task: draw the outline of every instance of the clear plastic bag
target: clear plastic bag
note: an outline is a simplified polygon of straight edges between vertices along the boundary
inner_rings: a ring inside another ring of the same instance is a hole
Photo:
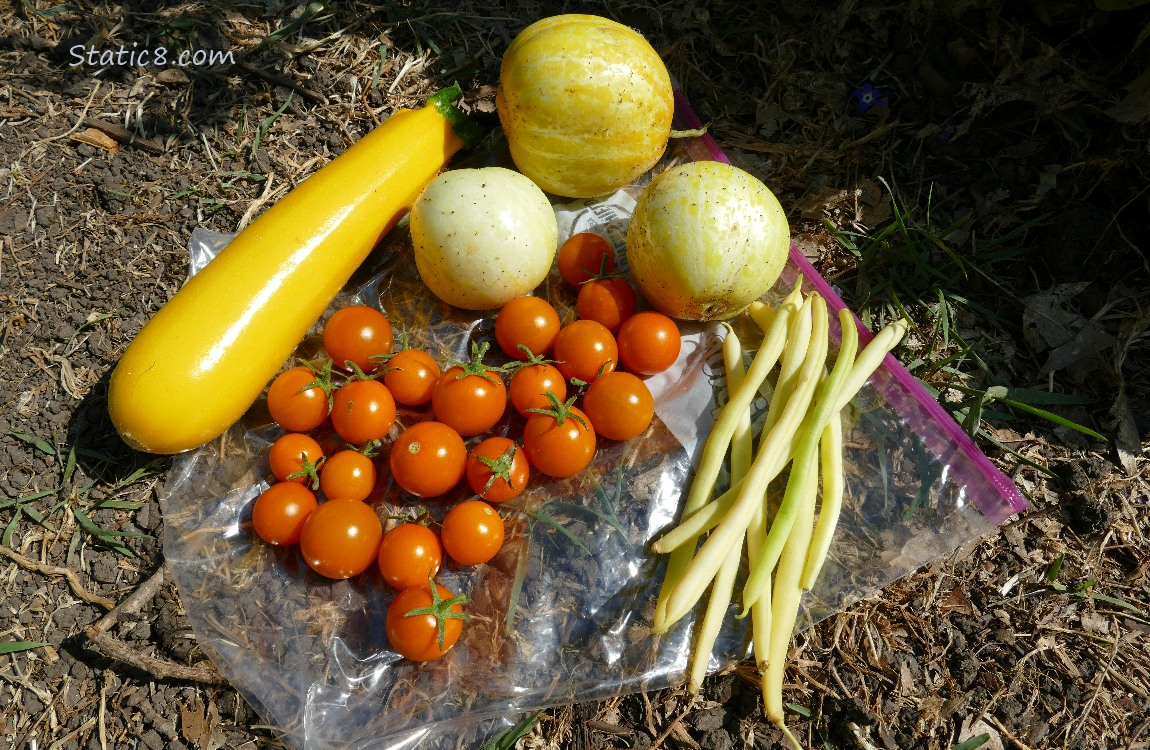
[[[252,502],[267,485],[266,449],[279,433],[261,402],[219,440],[176,459],[161,495],[166,557],[198,641],[224,675],[289,742],[302,749],[466,746],[504,728],[531,709],[674,685],[683,681],[692,639],[690,617],[662,636],[649,630],[664,560],[648,552],[649,543],[675,521],[699,444],[723,399],[720,351],[722,326],[685,325],[683,354],[673,370],[652,380],[658,419],[644,435],[622,444],[603,440],[591,468],[567,481],[536,481],[522,497],[501,507],[508,531],[503,551],[489,564],[473,569],[449,567],[440,577],[444,586],[469,595],[471,618],[458,645],[439,661],[417,666],[389,650],[383,618],[393,594],[373,570],[349,581],[331,582],[312,573],[293,550],[274,549],[254,539],[249,525]],[[836,538],[819,583],[803,602],[809,623],[839,611],[982,534],[1026,506],[1018,492],[905,369],[890,357],[848,409],[847,496]],[[328,312],[355,300],[381,307],[413,345],[461,359],[473,341],[491,339],[494,316],[465,313],[443,305],[426,291],[416,274],[407,233],[401,224],[375,256],[373,265]],[[600,231],[619,248],[638,184],[607,200],[557,206],[562,238],[573,231]],[[790,262],[769,300],[776,303],[800,276],[836,308],[843,303],[794,247]],[[746,654],[744,625],[731,616],[713,652],[712,669],[732,664]],[[692,158],[726,159],[707,136],[679,143],[660,168]],[[411,512],[416,505],[385,480],[369,501],[385,514]],[[562,316],[573,315],[574,295],[554,273],[537,292],[550,298]],[[195,268],[228,237],[198,232],[190,240]],[[318,356],[320,323],[296,353],[304,359]],[[422,504],[440,517],[454,497]],[[698,125],[680,99],[680,128]],[[752,351],[756,331],[746,324],[737,330]],[[400,425],[424,417],[419,411],[400,411]]]

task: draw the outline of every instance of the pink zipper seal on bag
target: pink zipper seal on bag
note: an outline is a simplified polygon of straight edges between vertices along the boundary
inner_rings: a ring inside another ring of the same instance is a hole
[[[924,441],[927,448],[947,469],[938,481],[954,482],[965,490],[987,483],[996,490],[994,498],[983,493],[973,493],[971,498],[980,512],[993,524],[999,524],[1030,506],[1013,481],[986,456],[973,439],[926,389],[921,382],[893,356],[888,354],[879,370],[869,383]],[[848,307],[835,290],[819,273],[793,241],[789,253],[789,264],[783,273],[791,283],[801,275],[806,289],[820,293],[835,314]],[[676,114],[684,128],[698,129],[704,126],[680,90],[674,89]],[[730,160],[707,131],[696,140],[711,160],[729,164]],[[860,347],[872,339],[874,334],[851,312],[859,331]],[[937,425],[938,432],[919,428],[930,423]],[[959,454],[965,457],[966,461],[950,461],[949,457]],[[832,325],[832,333],[837,335],[837,320]]]

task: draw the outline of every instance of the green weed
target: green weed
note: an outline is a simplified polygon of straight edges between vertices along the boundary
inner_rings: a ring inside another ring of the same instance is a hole
[[[1059,555],[1046,570],[1045,581],[1049,590],[1058,593],[1086,598],[1121,608],[1146,618],[1147,613],[1140,608],[1124,600],[1107,595],[1094,592],[1093,588],[1097,585],[1097,581],[1086,581],[1076,584],[1072,587],[1058,581],[1061,574],[1065,559],[1065,555]]]
[[[974,750],[986,744],[990,741],[990,736],[987,732],[974,736],[958,744],[953,746],[952,750]]]
[[[251,158],[255,159],[262,139],[284,112],[290,104],[295,95],[292,91],[281,107],[272,114],[261,120],[257,128],[251,151]]]
[[[115,459],[106,453],[71,444],[62,444],[54,437],[48,439],[29,433],[11,431],[9,434],[44,454],[54,457],[60,470],[53,487],[17,497],[0,497],[0,512],[12,512],[0,532],[0,544],[11,546],[22,521],[27,520],[54,532],[56,520],[70,514],[85,533],[100,544],[126,556],[136,554],[123,542],[126,538],[144,535],[137,533],[108,528],[95,522],[91,516],[95,511],[110,509],[114,510],[137,511],[143,503],[117,498],[119,492],[161,472],[162,459],[157,459],[135,469],[125,476],[111,481],[105,476],[81,479],[77,471],[79,458],[89,459],[92,472],[99,475],[116,464]],[[98,499],[91,498],[91,489],[102,482],[106,485],[105,497]],[[56,501],[50,505],[44,502],[51,498]]]
[[[549,500],[522,511],[527,517],[527,526],[524,536],[529,542],[539,524],[564,538],[567,542],[589,555],[593,551],[580,536],[567,525],[573,515],[590,516],[592,522],[601,521],[622,535],[627,532],[618,514],[619,503],[622,497],[624,470],[621,464],[617,469],[613,485],[609,488],[597,481],[590,503],[584,504],[554,500]],[[506,621],[509,628],[513,622],[526,574],[527,549],[523,549],[518,558],[512,584]]]
[[[0,655],[10,654],[40,648],[48,645],[47,643],[26,641],[17,641],[13,642],[0,642]]]
[[[543,712],[540,710],[526,716],[514,726],[504,731],[482,745],[480,750],[512,750],[518,741],[530,731],[540,719]]]
[[[1047,217],[1036,217],[994,238],[984,239],[971,232],[969,245],[959,254],[948,239],[967,226],[969,215],[940,226],[932,215],[931,195],[922,211],[910,210],[886,181],[882,181],[889,194],[893,218],[868,233],[841,230],[827,223],[828,230],[857,261],[852,269],[831,280],[844,288],[861,320],[872,329],[901,316],[913,322],[919,340],[905,365],[971,435],[1004,450],[1037,470],[1048,472],[995,437],[993,426],[1036,418],[1100,441],[1107,437],[1054,411],[1056,407],[1089,403],[1093,400],[1072,394],[1041,391],[999,382],[986,360],[986,344],[974,342],[968,332],[979,329],[985,342],[985,331],[1011,331],[1017,328],[1016,316],[999,312],[999,302],[1017,298],[1009,291],[1013,283],[1004,275],[1021,253],[1019,245],[1027,233]]]

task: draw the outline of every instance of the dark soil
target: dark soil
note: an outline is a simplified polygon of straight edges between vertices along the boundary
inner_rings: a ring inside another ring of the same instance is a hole
[[[937,305],[910,309],[917,330],[899,357],[956,408],[994,385],[1073,394],[1073,402],[1037,405],[1107,436],[1101,441],[1028,411],[986,404],[979,442],[1033,504],[990,534],[796,636],[787,686],[791,725],[807,747],[947,749],[983,734],[986,748],[1150,748],[1150,487],[1147,483],[1150,241],[1150,5],[1113,11],[1078,2],[841,3],[831,8],[788,1],[766,9],[754,3],[391,4],[320,9],[300,3],[229,6],[25,2],[0,9],[0,350],[7,363],[0,378],[0,643],[29,646],[0,657],[0,745],[12,748],[255,748],[279,744],[260,716],[218,675],[197,644],[176,589],[163,576],[163,524],[156,496],[172,459],[136,453],[120,441],[106,414],[107,377],[130,339],[186,279],[188,238],[196,226],[231,233],[394,111],[446,83],[459,80],[479,118],[490,124],[500,53],[520,29],[541,16],[576,10],[615,17],[646,34],[731,159],[770,185],[789,212],[796,238],[853,308],[880,320],[929,283],[972,303],[949,321],[954,336],[941,338]],[[673,688],[546,710],[519,744],[528,748],[782,747],[782,734],[764,721],[753,666],[744,664],[709,678],[697,698]],[[896,210],[965,261],[962,273],[932,279],[889,243],[859,256],[846,251],[830,230],[875,235],[891,227]],[[106,49],[139,48],[234,50],[237,63],[217,66],[72,65],[74,45]],[[1074,340],[1053,341],[1046,327],[1055,293]],[[859,94],[867,82],[879,88],[885,103],[861,111]]]

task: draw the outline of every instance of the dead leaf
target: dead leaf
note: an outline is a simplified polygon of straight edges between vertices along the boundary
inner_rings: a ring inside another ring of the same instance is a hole
[[[899,676],[896,689],[899,699],[905,701],[912,698],[917,692],[914,676],[907,661],[903,659],[900,663]]]
[[[1057,188],[1058,184],[1058,177],[1063,170],[1062,164],[1049,164],[1044,167],[1042,172],[1039,176],[1038,184],[1035,190],[1035,194],[1026,202],[1030,205],[1037,204],[1039,200],[1053,190]]]
[[[1082,672],[1072,659],[1068,656],[1062,648],[1055,648],[1051,649],[1058,657],[1067,673],[1074,679],[1082,679]]]
[[[1036,353],[1050,350],[1046,362],[1040,371],[1041,376],[1075,366],[1077,378],[1083,376],[1097,366],[1091,359],[1116,343],[1116,338],[1104,330],[1100,322],[1088,319],[1071,307],[1073,301],[1091,282],[1077,282],[1057,285],[1048,291],[1024,298],[1023,335],[1026,342]]]
[[[214,700],[209,699],[206,717],[209,733],[208,737],[200,744],[200,750],[218,750],[224,746],[226,739],[220,720],[217,706]]]
[[[1067,309],[1067,305],[1089,286],[1090,282],[1076,282],[1057,285],[1048,291],[1024,298],[1023,329],[1024,340],[1036,353],[1068,343],[1073,337],[1073,331],[1081,326],[1082,315]]]
[[[1080,623],[1083,628],[1090,631],[1103,634],[1109,634],[1110,630],[1110,623],[1107,617],[1094,613],[1088,612],[1084,612],[1080,619]]]
[[[692,750],[700,750],[701,746],[688,732],[681,722],[677,722],[671,726],[670,736],[678,743]]]
[[[1104,114],[1119,122],[1130,124],[1138,124],[1150,117],[1150,69],[1140,75],[1130,84],[1123,88],[1129,93],[1117,104],[1105,110]]]
[[[856,211],[858,223],[869,229],[873,229],[893,217],[892,204],[878,184],[871,180],[863,180],[857,187],[855,192],[858,199],[858,207]]]
[[[72,135],[70,139],[80,142],[114,153],[119,151],[119,144],[105,133],[98,129],[91,127]]]
[[[1025,442],[1028,438],[1008,427],[1004,427],[984,426],[983,429],[991,433],[994,438],[1000,442],[1010,444]]]
[[[242,14],[237,11],[229,9],[225,13],[225,18],[231,23],[244,26],[252,26],[251,22]]]
[[[197,698],[191,707],[180,707],[181,727],[181,733],[186,742],[199,750],[218,750],[224,745],[226,738],[222,728],[217,707],[214,700],[209,700],[207,707]]]
[[[972,602],[966,594],[961,586],[955,586],[943,595],[940,599],[937,606],[940,612],[958,612],[968,615],[973,616],[977,614]]]
[[[1116,341],[1115,337],[1104,331],[1100,324],[1093,322],[1081,329],[1070,342],[1051,351],[1046,362],[1039,372],[1040,377],[1080,364],[1085,365],[1085,369],[1080,371],[1081,375],[1095,368],[1087,363],[1089,359],[1111,347]]]
[[[1141,442],[1141,436],[1133,413],[1127,399],[1127,383],[1124,373],[1126,360],[1132,346],[1150,326],[1150,317],[1140,316],[1129,321],[1129,327],[1123,337],[1123,343],[1115,348],[1113,368],[1118,378],[1117,393],[1109,413],[1113,420],[1112,433],[1116,451],[1121,465],[1128,475],[1132,477],[1138,473],[1138,458],[1144,454]]]
[[[1129,406],[1124,387],[1120,387],[1116,398],[1109,413],[1114,420],[1114,442],[1119,461],[1128,476],[1133,477],[1138,473],[1138,457],[1143,454],[1139,431],[1136,424],[1134,415]]]
[[[198,698],[191,708],[180,707],[181,727],[181,733],[185,741],[190,744],[198,747],[202,739],[208,732],[208,728],[203,703]]]
[[[1030,518],[1030,524],[1040,531],[1040,537],[1055,537],[1059,535],[1065,526],[1062,523],[1052,518],[1045,516],[1037,515]]]

